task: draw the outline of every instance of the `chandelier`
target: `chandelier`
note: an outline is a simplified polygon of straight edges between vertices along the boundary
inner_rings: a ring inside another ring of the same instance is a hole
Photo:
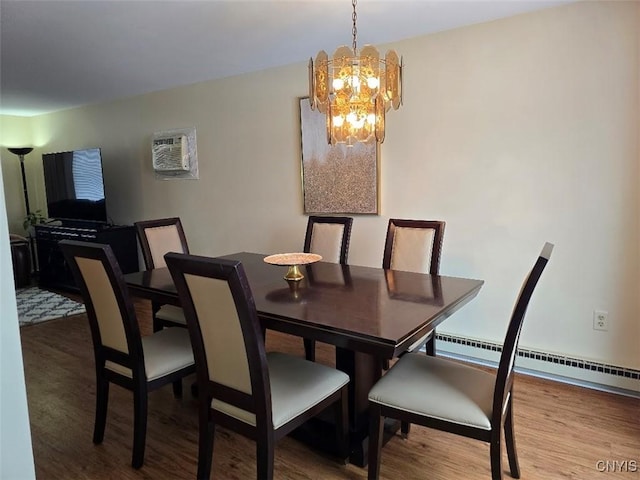
[[[356,7],[357,0],[352,0],[353,42],[351,47],[345,45],[338,47],[331,60],[323,49],[319,52],[314,63],[312,58],[309,62],[309,99],[312,110],[317,110],[326,115],[327,140],[329,144],[344,143],[351,145],[357,142],[365,142],[372,138],[381,144],[385,139],[385,113],[392,107],[397,110],[402,103],[402,60],[395,51],[389,50],[383,59],[373,45],[365,45],[359,52],[357,48]]]

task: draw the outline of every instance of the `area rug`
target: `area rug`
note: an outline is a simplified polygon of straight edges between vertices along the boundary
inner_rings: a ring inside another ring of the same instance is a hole
[[[30,287],[23,289],[19,289],[16,293],[17,308],[19,321],[20,326],[30,325],[58,318],[84,313],[86,310],[84,305],[61,295],[34,287]]]

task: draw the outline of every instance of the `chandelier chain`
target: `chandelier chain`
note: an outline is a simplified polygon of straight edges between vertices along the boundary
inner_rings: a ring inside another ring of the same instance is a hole
[[[357,32],[356,23],[357,17],[356,8],[357,0],[352,0],[353,11],[352,16],[353,25],[352,29],[353,41],[353,49],[355,55],[356,53],[356,42]]]

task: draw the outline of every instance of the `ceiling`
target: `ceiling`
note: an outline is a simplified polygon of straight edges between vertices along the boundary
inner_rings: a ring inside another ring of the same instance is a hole
[[[349,0],[238,1],[96,0],[72,1],[46,0],[0,0],[0,114],[30,116],[152,92],[170,88],[308,60],[322,48],[331,54],[336,47],[352,41],[352,6]],[[467,1],[439,0],[360,0],[357,6],[358,46],[371,43],[376,45],[563,4],[571,0]]]

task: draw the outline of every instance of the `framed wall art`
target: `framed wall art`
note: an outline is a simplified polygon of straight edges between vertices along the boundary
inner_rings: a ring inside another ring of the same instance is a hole
[[[379,146],[373,139],[366,143],[357,143],[351,147],[343,144],[331,145],[327,142],[325,114],[310,109],[308,97],[299,98],[302,154],[302,179],[304,210],[305,214],[378,214],[379,206],[379,189],[378,174]]]

